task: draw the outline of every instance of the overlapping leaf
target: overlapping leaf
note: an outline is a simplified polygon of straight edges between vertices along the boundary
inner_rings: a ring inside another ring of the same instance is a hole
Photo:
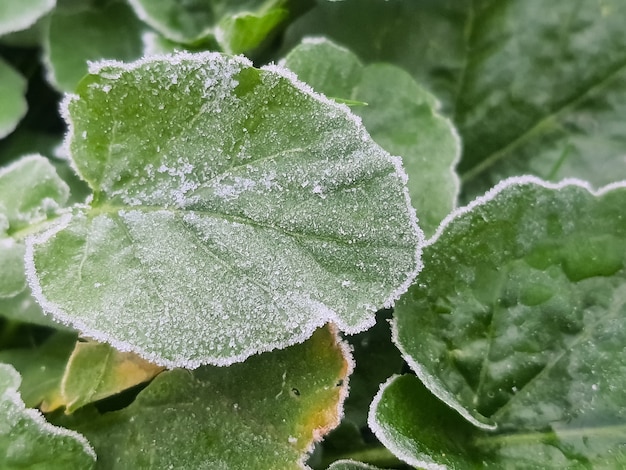
[[[489,454],[494,466],[504,466],[527,453],[529,461],[560,467],[571,461],[613,467],[626,458],[623,442],[626,429],[626,390],[621,383],[626,364],[623,352],[626,342],[626,220],[622,214],[626,199],[626,185],[620,185],[595,193],[577,183],[554,185],[530,178],[506,180],[485,196],[445,221],[424,251],[425,267],[419,280],[395,306],[395,338],[407,361],[433,393],[478,427],[495,430],[490,433],[473,432],[468,444],[457,449],[457,456],[442,450],[451,459],[466,458],[475,446],[482,454]],[[408,401],[402,406],[394,391],[393,402],[380,401],[373,407],[395,407],[395,417],[377,419],[381,435],[398,433],[415,437],[418,429],[435,420],[429,418],[404,428],[397,415],[412,406]],[[432,445],[427,452],[434,462],[448,463]],[[421,452],[402,445],[400,451],[415,456]]]
[[[84,433],[96,449],[99,464],[105,468],[190,468],[275,470],[304,468],[306,453],[316,441],[338,424],[341,414],[341,404],[347,392],[347,378],[351,368],[344,346],[340,345],[330,328],[319,329],[306,343],[250,358],[246,362],[225,368],[206,366],[193,371],[178,369],[162,373],[125,409],[100,415],[94,410],[85,409],[62,419],[63,423]]]
[[[325,39],[314,38],[306,40],[291,51],[285,59],[285,65],[316,90],[334,98],[362,102],[368,105],[353,107],[353,112],[361,117],[366,128],[376,142],[393,155],[401,156],[409,177],[409,189],[413,206],[416,208],[421,227],[427,235],[431,235],[443,219],[455,207],[458,189],[458,179],[454,169],[460,154],[460,142],[452,124],[438,113],[439,104],[435,97],[422,88],[403,70],[388,64],[362,65],[354,54]]]
[[[0,58],[0,139],[11,133],[17,125],[26,112],[27,106],[25,97],[26,85],[26,80],[15,70],[8,64]]]
[[[65,406],[66,413],[71,413],[85,405],[114,395],[141,383],[148,381],[161,372],[163,368],[146,362],[132,353],[121,353],[108,345],[91,342],[78,342],[67,362],[61,386],[61,404]]]
[[[56,0],[21,0],[19,1],[3,1],[0,5],[0,36],[9,33],[26,29],[31,26],[41,17],[52,10],[56,4]]]
[[[22,381],[20,389],[22,398],[27,407],[36,407],[45,412],[52,411],[64,405],[64,401],[61,389],[61,383],[68,360],[76,342],[76,335],[71,333],[59,332],[54,334],[42,344],[35,347],[7,349],[0,351],[0,362],[10,364],[22,375]]]
[[[259,45],[273,29],[285,19],[288,12],[282,6],[285,0],[221,0],[213,1],[199,0],[183,3],[173,0],[164,0],[157,2],[149,0],[129,0],[139,17],[168,39],[178,43],[192,45],[210,38],[218,43],[224,52],[233,53],[242,53]]]
[[[448,0],[436,2],[405,0],[386,2],[375,0],[348,0],[340,2],[319,2],[316,8],[292,25],[287,43],[292,44],[304,35],[326,35],[348,47],[365,60],[390,61],[407,69],[438,96],[459,130],[464,144],[463,157],[459,169],[468,193],[476,195],[506,176],[533,173],[545,179],[558,180],[564,177],[584,178],[600,186],[626,177],[623,156],[626,150],[621,130],[626,114],[626,31],[623,27],[626,4],[619,0],[580,3],[565,1],[552,2],[504,0]]]
[[[72,92],[82,77],[87,73],[88,61],[107,59],[115,59],[127,61],[135,60],[141,56],[143,47],[141,37],[143,26],[129,6],[125,2],[113,1],[101,6],[90,5],[81,9],[57,10],[51,15],[45,44],[46,58],[45,62],[48,67],[49,80],[62,91]]]
[[[20,377],[13,367],[6,364],[0,364],[0,466],[6,470],[40,467],[43,461],[46,468],[64,470],[70,468],[90,469],[94,467],[96,456],[93,450],[83,436],[73,431],[53,426],[45,421],[44,417],[34,409],[26,409],[17,390],[20,384]]]
[[[26,280],[24,270],[24,237],[53,214],[66,202],[69,195],[69,188],[57,175],[52,165],[43,157],[35,155],[23,158],[0,170],[0,261],[2,265],[0,272],[0,299],[6,299],[16,296],[26,289]]]
[[[410,205],[400,162],[377,146],[349,110],[317,95],[281,68],[255,69],[244,59],[204,53],[147,59],[130,65],[104,63],[85,79],[67,105],[71,128],[68,144],[75,166],[95,192],[90,207],[79,207],[51,230],[31,241],[28,257],[30,281],[42,305],[60,319],[73,324],[84,333],[162,365],[228,364],[258,352],[303,341],[319,326],[332,320],[344,331],[357,332],[372,326],[376,309],[393,302],[413,278],[417,268],[421,236]]]

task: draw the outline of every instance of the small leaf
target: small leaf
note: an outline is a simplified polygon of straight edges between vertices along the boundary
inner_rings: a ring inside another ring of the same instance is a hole
[[[53,9],[57,0],[21,0],[19,1],[4,1],[0,3],[0,36],[12,32],[24,30],[33,25],[41,17]]]
[[[63,405],[61,390],[61,381],[69,358],[76,341],[76,335],[69,333],[55,333],[42,344],[36,347],[27,349],[9,349],[0,351],[0,362],[8,363],[17,369],[22,377],[22,384],[20,388],[23,399],[27,407],[38,407],[44,412],[52,411]]]
[[[285,58],[285,65],[316,90],[330,96],[368,104],[364,107],[352,108],[353,112],[361,117],[366,128],[376,142],[393,155],[401,156],[409,177],[409,188],[412,204],[416,208],[421,227],[427,235],[431,235],[446,215],[455,207],[459,185],[458,178],[454,170],[460,155],[460,140],[450,121],[439,114],[439,104],[435,97],[422,88],[405,72],[397,67],[386,64],[371,64],[364,67],[354,54],[323,38],[309,38],[292,50]]]
[[[239,53],[255,47],[285,18],[286,11],[280,7],[284,0],[241,0],[234,2],[230,0],[216,0],[209,2],[202,0],[194,0],[184,3],[174,0],[164,0],[157,2],[149,0],[128,0],[138,17],[167,38],[178,43],[192,45],[212,37],[218,42],[224,52]]]
[[[121,351],[133,351],[158,365],[194,367],[207,363],[226,365],[254,354],[306,340],[318,326],[334,321],[344,332],[356,333],[373,325],[376,308],[390,304],[405,290],[418,269],[421,234],[409,203],[402,164],[375,144],[348,109],[314,93],[281,68],[253,69],[245,59],[212,54],[183,54],[147,59],[128,65],[104,63],[82,82],[77,92],[67,103],[71,129],[68,144],[75,167],[95,192],[90,207],[79,207],[43,235],[31,239],[26,255],[33,291],[46,310],[100,342],[108,342]]]
[[[163,370],[163,368],[152,364],[131,353],[121,353],[108,345],[92,342],[78,342],[68,361],[62,383],[62,403],[66,408],[66,413],[72,413],[77,409],[85,405],[121,392],[136,385],[150,380]]]
[[[420,278],[395,306],[394,338],[410,366],[434,394],[476,426],[493,431],[474,443],[482,449],[497,447],[499,458],[507,459],[509,445],[513,456],[517,445],[528,445],[548,453],[558,452],[562,459],[610,467],[625,456],[622,445],[626,426],[626,394],[620,382],[626,363],[623,351],[626,341],[626,219],[622,216],[626,201],[626,182],[594,192],[580,182],[568,181],[555,185],[530,177],[507,180],[467,207],[454,212],[441,226],[424,250],[425,268]]]
[[[32,409],[26,409],[17,391],[20,384],[20,376],[12,366],[5,364],[0,364],[0,466],[5,469],[41,468],[41,464],[45,461],[45,468],[64,470],[71,468],[89,469],[94,467],[96,456],[93,450],[83,436],[73,431],[53,426],[45,421],[44,417],[37,411]]]
[[[125,409],[100,415],[88,407],[62,419],[63,423],[84,433],[97,450],[99,464],[106,468],[193,468],[228,469],[248,468],[258,470],[303,469],[306,455],[313,444],[339,423],[342,402],[347,392],[347,379],[351,367],[345,345],[337,344],[337,338],[330,328],[319,329],[306,343],[250,358],[246,362],[225,368],[206,366],[193,371],[178,369],[161,373],[139,394],[134,402]]]
[[[280,8],[273,8],[260,13],[241,12],[231,16],[225,17],[219,24],[215,32],[216,39],[221,46],[223,51],[233,54],[242,53],[253,49],[259,45],[268,35],[274,29],[288,17],[288,10]],[[279,4],[282,2],[274,2]]]
[[[0,57],[0,139],[11,133],[25,114],[27,110],[27,103],[25,98],[26,86],[26,81],[19,73],[3,60]],[[1,11],[0,13],[0,22],[1,20]]]
[[[45,158],[37,155],[25,157],[0,170],[0,262],[2,266],[0,273],[0,299],[9,299],[21,293],[26,287],[23,258],[25,248],[22,240],[29,231],[55,213],[65,202],[69,195],[69,188],[56,174],[55,170]]]
[[[63,91],[72,92],[80,80],[88,71],[88,61],[105,59],[134,60],[141,56],[143,47],[141,37],[142,24],[126,4],[118,1],[111,1],[100,7],[93,6],[76,11],[56,11],[51,15],[47,39],[44,44],[46,56],[44,63],[48,66],[48,77],[53,85]]]
[[[341,460],[332,463],[328,468],[328,470],[381,470],[376,467],[360,462],[349,460]]]

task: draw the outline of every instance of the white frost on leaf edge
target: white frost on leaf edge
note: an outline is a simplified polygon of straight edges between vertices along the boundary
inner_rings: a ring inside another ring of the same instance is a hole
[[[417,468],[422,468],[426,470],[447,470],[447,466],[417,459],[395,440],[389,435],[388,431],[383,424],[378,421],[376,417],[376,411],[381,400],[384,392],[393,382],[401,377],[401,375],[393,374],[387,381],[380,385],[379,389],[370,406],[368,414],[368,425],[372,431],[385,447],[393,453],[397,457],[408,464]]]
[[[412,205],[408,188],[408,176],[403,166],[401,157],[392,155],[379,146],[389,162],[396,168],[395,176],[402,182],[403,192],[408,212],[411,229],[417,236],[417,243],[415,255],[415,268],[407,274],[407,278],[383,303],[383,308],[391,308],[395,303],[410,287],[423,267],[421,254],[426,242],[423,231],[419,226],[416,212]],[[352,121],[361,132],[359,136],[363,141],[370,140],[375,143],[363,124],[361,118],[352,113],[347,105],[335,101],[316,91],[306,83],[299,80],[295,73],[281,65],[269,64],[260,69],[273,72],[289,80],[301,92],[326,105],[334,108],[344,113],[346,117]],[[349,334],[356,334],[370,327],[376,322],[372,317],[373,322],[364,328],[341,329]],[[329,319],[329,321],[340,321],[340,319]]]
[[[440,224],[433,236],[424,242],[424,247],[434,244],[441,236],[448,226],[457,218],[465,214],[470,212],[477,207],[487,203],[496,197],[502,192],[511,187],[529,185],[533,184],[547,189],[558,190],[562,189],[568,186],[576,186],[586,190],[596,197],[600,196],[614,189],[626,187],[626,180],[614,182],[595,190],[589,182],[575,178],[567,178],[555,183],[547,181],[532,175],[524,175],[511,177],[501,181],[484,194],[471,201],[468,205],[458,208],[449,214]]]
[[[364,470],[382,470],[377,467],[358,461],[356,461],[349,459],[342,459],[335,461],[329,466],[327,470],[334,470],[337,465],[356,465],[360,468]],[[341,0],[327,0],[330,1],[343,1]]]
[[[50,424],[45,418],[42,413],[35,409],[26,408],[24,403],[18,391],[21,381],[21,376],[11,365],[0,363],[0,369],[5,369],[11,377],[11,382],[6,390],[2,392],[2,396],[7,398],[20,410],[37,425],[43,431],[55,436],[65,436],[73,438],[79,442],[87,454],[96,462],[97,457],[93,448],[84,436],[77,432],[72,430]]]
[[[441,223],[433,236],[425,241],[424,248],[436,243],[451,223],[456,219],[487,203],[498,196],[502,192],[512,187],[528,185],[536,185],[548,189],[559,190],[569,186],[575,186],[586,190],[593,195],[598,197],[612,190],[626,187],[626,180],[611,183],[596,190],[586,181],[574,178],[568,178],[556,183],[546,181],[531,175],[506,178],[492,188],[483,195],[478,197],[465,206],[457,209],[450,213]],[[391,321],[392,341],[400,351],[404,359],[422,382],[431,392],[451,408],[456,411],[469,422],[481,429],[488,430],[495,430],[498,425],[483,423],[471,414],[469,410],[458,401],[437,378],[425,370],[403,347],[398,337],[397,322],[395,318]]]
[[[391,335],[393,344],[399,349],[403,358],[419,379],[429,391],[445,404],[460,414],[465,419],[472,424],[481,429],[491,431],[497,429],[497,425],[486,422],[479,421],[469,410],[458,401],[440,381],[439,379],[431,374],[406,351],[399,340],[398,335],[397,321],[394,317],[391,322]]]
[[[193,369],[206,364],[225,366],[240,362],[253,355],[302,343],[312,335],[315,330],[327,323],[334,323],[346,334],[356,334],[371,328],[375,323],[375,313],[380,306],[371,306],[369,313],[360,324],[349,328],[335,312],[325,307],[324,314],[308,323],[300,335],[293,336],[287,341],[264,343],[263,347],[251,347],[236,355],[223,358],[209,356],[196,360],[190,360],[184,357],[178,357],[173,360],[166,359],[155,353],[149,352],[130,343],[113,338],[109,334],[94,330],[82,322],[65,313],[60,306],[46,299],[38,279],[34,261],[34,246],[44,243],[69,225],[73,215],[67,214],[43,233],[27,237],[26,242],[25,262],[27,279],[34,297],[45,312],[49,313],[61,323],[68,325],[94,340],[106,343],[123,352],[133,352],[153,363],[169,368],[181,367]],[[106,71],[107,76],[114,78],[122,73],[132,71],[151,63],[167,61],[172,66],[188,60],[202,65],[213,59],[226,59],[244,67],[253,67],[252,61],[243,56],[230,56],[217,52],[192,53],[184,51],[167,54],[148,56],[132,62],[126,63],[116,60],[106,60],[88,63],[88,73],[97,74],[106,68],[116,68],[114,77],[111,70]],[[395,303],[409,288],[423,267],[421,256],[425,242],[424,234],[419,226],[416,212],[412,205],[407,184],[408,176],[403,166],[401,157],[391,155],[381,147],[382,153],[395,169],[395,175],[401,182],[411,230],[417,239],[413,269],[406,272],[406,279],[383,302],[382,308],[391,308]],[[359,139],[374,142],[359,117],[353,114],[347,105],[338,103],[315,91],[308,85],[297,78],[296,74],[279,65],[269,64],[260,69],[277,75],[289,81],[297,90],[314,99],[343,113],[347,119],[351,120],[360,132]],[[67,93],[61,103],[60,111],[68,127],[60,153],[68,155],[70,164],[76,174],[89,183],[79,170],[70,151],[70,144],[75,132],[74,124],[71,118],[69,108],[71,102],[81,98],[76,94]]]
[[[348,342],[343,340],[339,334],[338,330],[334,324],[329,323],[328,327],[331,331],[335,339],[336,344],[341,354],[347,365],[347,368],[340,391],[339,399],[337,403],[335,416],[337,420],[327,429],[314,429],[311,440],[298,463],[303,470],[311,470],[306,464],[314,449],[315,444],[321,442],[328,433],[339,426],[344,416],[344,404],[349,394],[349,380],[355,368],[356,364],[353,354],[353,348]]]

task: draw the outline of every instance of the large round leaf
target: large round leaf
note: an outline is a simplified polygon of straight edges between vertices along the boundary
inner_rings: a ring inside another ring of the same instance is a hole
[[[255,69],[245,59],[205,53],[147,59],[128,65],[107,62],[95,68],[66,104],[70,129],[67,145],[77,171],[95,191],[90,206],[76,208],[54,228],[32,240],[27,251],[30,282],[44,308],[96,339],[107,341],[122,350],[131,350],[161,365],[229,364],[255,353],[304,341],[316,327],[330,321],[351,334],[373,326],[375,309],[390,304],[406,289],[417,271],[421,237],[405,184],[406,176],[399,161],[377,146],[349,110],[316,94],[281,68]]]
[[[626,395],[623,380],[626,364],[624,353],[626,345],[626,184],[618,184],[595,193],[579,182],[567,182],[556,185],[528,177],[505,181],[483,197],[446,219],[424,250],[425,268],[419,279],[400,300],[395,308],[394,338],[412,368],[431,391],[470,422],[488,432],[473,432],[473,437],[456,451],[471,455],[473,446],[489,456],[499,469],[527,452],[543,454],[545,463],[561,468],[568,460],[613,468],[626,457],[623,443],[626,426]],[[395,427],[394,418],[381,418],[382,433],[414,434],[425,425],[419,422],[402,430],[407,414]],[[402,415],[402,399],[390,391],[388,402],[374,405]],[[430,451],[434,460],[446,464],[446,459],[438,456]],[[429,413],[417,413],[422,421]]]

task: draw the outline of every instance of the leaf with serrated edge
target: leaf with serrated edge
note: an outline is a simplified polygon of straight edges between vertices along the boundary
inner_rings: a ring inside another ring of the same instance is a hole
[[[76,432],[51,425],[44,418],[37,410],[25,408],[20,396],[17,391],[21,381],[20,376],[13,367],[7,364],[0,364],[0,466],[4,469],[36,468],[46,461],[45,469],[93,468],[96,458],[94,451],[84,437]]]
[[[626,395],[617,381],[626,366],[621,350],[626,341],[623,317],[626,303],[626,222],[622,215],[626,199],[626,182],[616,183],[595,191],[582,181],[569,179],[555,185],[532,177],[520,177],[504,181],[473,203],[450,214],[424,248],[425,268],[419,279],[395,306],[393,336],[406,361],[433,393],[473,424],[483,429],[514,433],[543,430],[549,427],[565,442],[573,427],[625,423]],[[596,456],[590,443],[587,458],[605,458],[606,454]]]
[[[27,104],[25,96],[26,88],[26,80],[10,65],[0,58],[0,139],[11,133],[25,114],[27,110]]]
[[[306,38],[285,57],[283,64],[318,91],[334,98],[346,99],[367,103],[367,106],[357,107],[351,110],[361,117],[366,128],[376,142],[393,155],[401,155],[409,178],[408,184],[412,202],[417,211],[421,227],[428,236],[432,235],[442,220],[456,205],[459,187],[459,179],[454,169],[460,157],[460,140],[453,124],[439,113],[440,105],[436,98],[421,87],[403,70],[390,64],[371,64],[364,66],[352,52],[335,44],[327,39],[314,37]]]
[[[38,19],[53,9],[57,0],[21,0],[19,1],[6,1],[0,2],[0,36],[9,33],[24,30],[35,24]]]
[[[353,366],[347,345],[338,340],[333,328],[327,327],[316,331],[310,339],[301,344],[251,357],[245,362],[227,367],[204,366],[193,371],[178,369],[161,373],[140,393],[132,404],[122,410],[100,414],[87,407],[72,415],[59,417],[61,423],[86,435],[98,453],[99,464],[106,468],[188,468],[277,470],[306,468],[305,460],[313,445],[338,424],[342,413],[342,404],[348,390],[348,378]]]
[[[377,308],[391,305],[412,281],[419,269],[422,238],[409,198],[400,159],[392,157],[372,141],[358,119],[348,109],[317,94],[284,69],[274,66],[255,70],[245,58],[230,58],[215,53],[185,54],[148,58],[129,65],[107,62],[97,65],[65,104],[70,131],[66,142],[77,170],[95,192],[90,207],[78,207],[47,232],[29,239],[26,253],[27,271],[32,290],[44,309],[98,341],[109,343],[121,351],[133,351],[158,365],[194,367],[208,363],[225,366],[254,354],[303,341],[319,326],[332,321],[344,332],[355,333],[371,327]]]
[[[65,405],[66,413],[70,413],[87,404],[114,395],[134,386],[152,379],[164,369],[140,358],[133,353],[126,353],[120,352],[106,344],[91,342],[78,342],[68,361],[61,384],[61,391],[62,399],[61,404]]]

